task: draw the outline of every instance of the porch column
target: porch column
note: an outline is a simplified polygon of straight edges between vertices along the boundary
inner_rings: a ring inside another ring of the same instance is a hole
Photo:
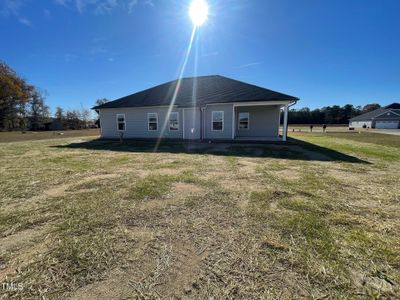
[[[283,127],[283,131],[282,140],[285,141],[287,140],[288,123],[288,104],[284,105],[284,114]]]

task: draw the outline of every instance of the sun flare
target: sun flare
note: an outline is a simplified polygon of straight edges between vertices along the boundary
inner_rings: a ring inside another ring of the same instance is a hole
[[[189,11],[189,15],[193,23],[196,27],[203,25],[206,20],[207,20],[208,16],[208,5],[206,1],[204,0],[193,0],[190,5]]]

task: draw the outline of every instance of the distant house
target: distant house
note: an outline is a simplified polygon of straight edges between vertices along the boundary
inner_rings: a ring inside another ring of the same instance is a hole
[[[64,129],[63,123],[60,120],[53,118],[52,117],[51,121],[44,123],[44,129],[47,130],[53,131],[62,130]]]
[[[165,83],[149,89],[92,108],[99,111],[99,115],[102,138],[118,138],[121,134],[125,138],[167,138],[187,140],[286,140],[287,130],[288,107],[297,102],[298,98],[253,85],[221,76],[216,75],[186,78]],[[281,137],[279,133],[280,117],[282,108],[284,112],[284,129]]]
[[[389,129],[395,129],[400,128],[400,103],[394,103],[389,105],[375,110],[358,116],[353,118],[349,120],[349,127],[356,128],[366,128]]]

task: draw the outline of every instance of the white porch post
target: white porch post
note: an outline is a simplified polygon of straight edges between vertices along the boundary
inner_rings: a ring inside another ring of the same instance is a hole
[[[285,104],[284,107],[284,116],[283,127],[283,131],[282,140],[285,141],[287,140],[288,123],[288,104]]]

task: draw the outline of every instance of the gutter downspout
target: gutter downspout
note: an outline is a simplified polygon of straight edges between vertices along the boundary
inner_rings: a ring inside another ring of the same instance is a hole
[[[291,104],[287,106],[287,116],[289,112],[289,109],[290,107],[295,105],[296,103],[297,105],[298,100],[295,100],[294,103]],[[286,129],[286,134],[284,131],[282,135],[283,137],[286,136],[287,138],[288,128],[288,118],[287,120]],[[284,126],[285,129],[285,124],[283,124]],[[283,140],[286,141],[286,140],[287,139]]]

